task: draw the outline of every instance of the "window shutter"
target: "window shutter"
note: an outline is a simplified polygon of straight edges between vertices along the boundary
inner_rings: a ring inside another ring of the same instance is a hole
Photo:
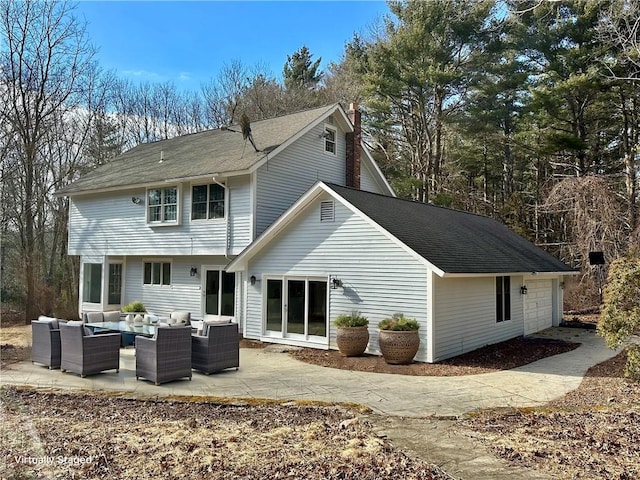
[[[320,222],[334,222],[334,201],[322,201],[320,207]]]

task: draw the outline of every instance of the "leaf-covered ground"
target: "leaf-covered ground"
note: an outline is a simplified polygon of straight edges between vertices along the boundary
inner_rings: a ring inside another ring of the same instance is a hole
[[[354,410],[337,406],[258,404],[226,404],[197,401],[116,398],[104,395],[48,393],[6,387],[2,391],[2,422],[0,428],[0,478],[113,479],[279,479],[449,479],[435,467],[423,461],[409,457],[373,432],[371,425]],[[42,465],[29,464],[40,461]]]
[[[489,411],[469,418],[460,423],[466,434],[474,438],[493,451],[495,455],[514,465],[533,467],[552,474],[561,479],[613,479],[628,480],[640,478],[640,385],[623,379],[623,374],[626,357],[623,353],[590,369],[580,387],[543,408]]]

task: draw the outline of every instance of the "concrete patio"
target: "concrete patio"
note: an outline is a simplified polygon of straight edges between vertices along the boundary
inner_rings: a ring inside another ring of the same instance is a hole
[[[192,380],[180,380],[158,386],[143,380],[135,381],[135,350],[131,348],[121,350],[120,372],[110,371],[84,378],[27,362],[16,364],[0,372],[0,384],[62,389],[117,391],[140,396],[165,396],[174,395],[237,398],[263,398],[283,401],[298,400],[357,403],[370,407],[374,412],[388,415],[413,417],[444,416],[459,416],[467,412],[488,407],[520,407],[541,405],[578,387],[588,368],[615,355],[617,351],[606,348],[604,341],[591,330],[568,328],[553,328],[536,335],[582,343],[580,347],[570,352],[543,359],[517,369],[477,375],[453,377],[421,377],[338,370],[303,363],[292,358],[276,346],[263,349],[240,349],[240,370],[231,370],[207,376],[194,371]]]

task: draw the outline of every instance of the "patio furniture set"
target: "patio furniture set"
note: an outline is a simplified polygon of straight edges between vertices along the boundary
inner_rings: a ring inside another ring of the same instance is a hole
[[[174,380],[192,377],[192,368],[207,375],[230,368],[239,368],[239,344],[238,325],[230,321],[215,321],[193,322],[203,328],[194,329],[187,315],[173,315],[168,319],[169,323],[162,322],[155,325],[134,326],[125,321],[120,321],[120,312],[92,312],[84,315],[82,321],[70,321],[41,316],[38,320],[32,320],[32,362],[78,374],[82,377],[114,369],[119,373],[120,363],[120,348],[126,346],[125,338],[133,338],[135,343],[136,379],[144,378],[158,385]]]

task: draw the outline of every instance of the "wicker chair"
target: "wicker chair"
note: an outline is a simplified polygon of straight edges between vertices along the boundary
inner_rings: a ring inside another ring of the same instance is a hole
[[[80,322],[71,322],[60,325],[61,353],[61,362],[60,367],[62,371],[68,371],[78,374],[82,377],[108,370],[114,369],[119,373],[120,345],[120,333],[93,335],[89,334]]]
[[[59,368],[61,361],[61,346],[59,325],[57,319],[41,319],[32,321],[32,363],[39,363],[48,366],[50,369]]]
[[[224,323],[207,325],[207,332],[203,335],[192,335],[192,368],[208,375],[228,368],[239,368],[239,344],[238,325],[235,323]]]
[[[191,326],[178,326],[176,327],[158,327],[153,338],[137,336],[135,341],[136,355],[136,379],[145,378],[159,385],[166,382],[186,377],[190,380],[192,376],[191,367]]]

